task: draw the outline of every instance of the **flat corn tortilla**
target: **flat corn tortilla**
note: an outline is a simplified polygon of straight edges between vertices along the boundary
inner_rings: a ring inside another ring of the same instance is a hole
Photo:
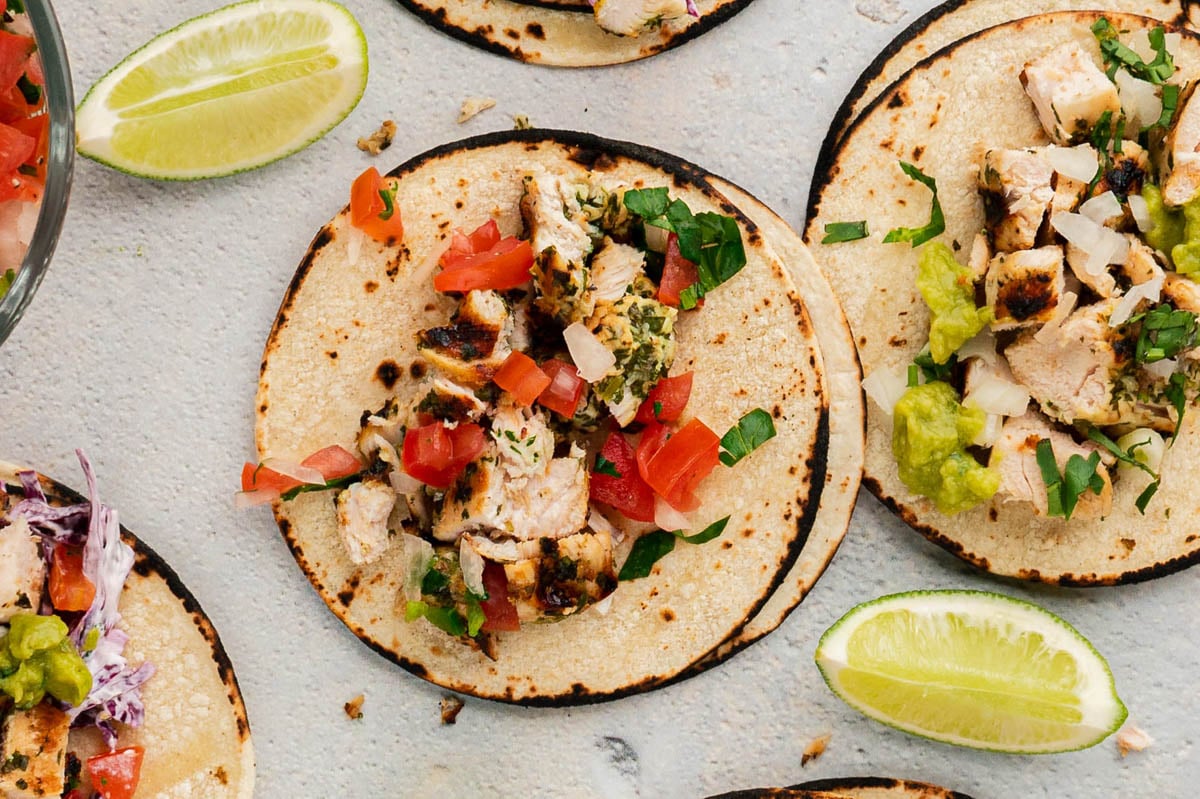
[[[146,748],[137,795],[141,799],[249,799],[253,794],[255,775],[254,754],[246,711],[233,669],[215,630],[199,604],[172,569],[151,548],[123,527],[122,540],[134,549],[135,561],[120,597],[121,628],[131,636],[124,653],[131,663],[152,662],[157,671],[142,687],[146,718],[139,728],[120,727],[119,745]],[[70,748],[82,759],[109,750],[94,727],[71,731]],[[41,487],[51,503],[67,505],[86,501],[84,497],[49,478],[39,475]],[[19,495],[18,472],[26,469],[0,461],[0,479]],[[85,768],[82,778],[85,793],[90,789]]]
[[[605,31],[596,24],[591,7],[583,0],[527,0],[521,3],[510,0],[396,0],[430,25],[455,38],[485,50],[524,62],[549,66],[570,67],[604,66],[638,60],[680,45],[708,31],[732,17],[748,5],[752,0],[696,0],[700,19],[688,16],[664,22],[656,29],[635,37],[622,37]]]
[[[866,777],[819,780],[784,788],[766,788],[745,790],[722,794],[708,799],[972,799],[969,796],[925,783],[891,778]]]
[[[821,267],[830,276],[853,329],[865,374],[910,363],[928,339],[929,314],[915,286],[918,252],[905,244],[882,244],[882,238],[891,228],[924,224],[929,219],[930,191],[901,173],[899,159],[912,162],[936,179],[948,229],[939,240],[966,248],[984,224],[982,203],[975,189],[977,159],[983,148],[1026,147],[1047,140],[1017,77],[1024,64],[1070,39],[1094,47],[1090,27],[1098,13],[1060,12],[1014,21],[968,36],[921,63],[892,85],[856,120],[815,182],[813,209],[805,235]],[[869,400],[866,486],[911,526],[942,547],[986,571],[1022,579],[1077,586],[1104,585],[1147,580],[1183,569],[1200,559],[1200,534],[1195,528],[1200,499],[1190,484],[1189,465],[1200,451],[1200,431],[1194,411],[1187,414],[1177,441],[1164,458],[1162,487],[1142,516],[1133,503],[1143,484],[1135,478],[1115,487],[1112,514],[1101,522],[1051,520],[1035,516],[1030,505],[996,499],[956,516],[942,515],[927,499],[911,494],[900,481],[891,451],[891,419]],[[872,236],[859,242],[819,245],[826,223],[868,218]],[[1176,61],[1186,75],[1200,75],[1200,38],[1186,30]],[[1120,30],[1154,26],[1156,21],[1140,16],[1106,14]]]
[[[560,173],[595,171],[632,186],[666,186],[694,210],[732,214],[742,227],[749,263],[733,280],[709,294],[702,312],[681,316],[674,372],[695,371],[688,413],[721,432],[754,407],[772,413],[779,435],[733,468],[716,470],[700,489],[704,519],[732,518],[722,537],[703,546],[681,545],[656,565],[650,577],[620,584],[606,613],[594,608],[556,624],[528,625],[518,632],[498,634],[496,662],[430,626],[403,621],[396,551],[365,567],[353,566],[337,533],[331,494],[311,493],[276,505],[277,521],[298,562],[329,607],[369,646],[419,676],[453,690],[503,701],[545,705],[601,701],[663,685],[733,636],[761,609],[799,558],[827,563],[838,543],[826,536],[807,544],[825,481],[829,415],[823,360],[809,313],[786,267],[768,246],[758,228],[712,186],[703,170],[657,151],[577,133],[533,130],[491,134],[440,147],[397,168],[398,206],[404,215],[405,239],[397,248],[365,242],[355,263],[348,256],[349,233],[346,210],[320,231],[292,282],[266,346],[257,403],[259,456],[300,457],[332,443],[354,448],[361,412],[378,408],[394,393],[405,403],[415,389],[414,371],[421,372],[413,334],[445,320],[454,302],[432,290],[431,277],[451,232],[495,217],[504,235],[520,233],[521,172],[539,165]],[[630,535],[616,550],[619,564],[633,543]]]

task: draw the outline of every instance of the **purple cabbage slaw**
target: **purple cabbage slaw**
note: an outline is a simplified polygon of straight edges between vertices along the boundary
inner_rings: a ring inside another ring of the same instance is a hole
[[[140,686],[154,674],[155,667],[147,662],[135,669],[129,666],[123,654],[129,636],[117,627],[121,617],[118,608],[120,594],[134,561],[134,551],[121,540],[117,510],[100,502],[93,468],[81,450],[75,450],[87,482],[89,502],[59,508],[49,504],[33,471],[19,473],[24,495],[0,521],[3,525],[22,515],[33,531],[42,537],[44,558],[48,562],[56,544],[83,546],[83,574],[95,585],[96,593],[92,605],[71,628],[70,634],[93,678],[91,691],[79,706],[66,708],[74,727],[97,726],[110,749],[116,749],[117,735],[112,722],[118,721],[136,728],[144,721],[144,711]],[[52,612],[48,599],[44,599],[39,613],[48,614]],[[91,636],[96,645],[88,652],[85,647]]]

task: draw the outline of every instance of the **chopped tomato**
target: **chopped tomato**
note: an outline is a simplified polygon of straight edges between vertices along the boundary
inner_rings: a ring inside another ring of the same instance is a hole
[[[493,377],[495,384],[510,394],[519,405],[529,407],[551,383],[551,379],[529,356],[517,351],[512,351]]]
[[[439,264],[445,268],[453,268],[459,265],[465,257],[488,251],[497,245],[501,239],[499,228],[495,220],[489,220],[470,234],[466,234],[461,230],[456,229],[452,235],[450,248],[439,259]]]
[[[635,421],[647,424],[654,421],[664,422],[677,420],[685,408],[689,399],[693,381],[693,373],[689,372],[675,377],[663,378],[656,384],[638,410]]]
[[[0,122],[11,124],[16,121],[24,119],[37,112],[39,106],[34,106],[27,103],[25,98],[19,87],[15,86],[5,91],[0,91]]]
[[[540,404],[568,419],[574,416],[587,385],[575,366],[559,359],[548,359],[540,367],[550,378],[550,383],[537,399]]]
[[[320,450],[301,461],[301,466],[315,469],[321,473],[327,482],[352,475],[362,471],[363,465],[355,455],[341,446],[334,445]],[[246,463],[243,468],[242,477],[242,491],[264,490],[284,493],[304,484],[295,478],[280,474],[265,466]]]
[[[76,548],[71,548],[60,544],[54,548],[48,581],[51,603],[56,611],[87,611],[94,601],[96,591],[93,583],[84,575],[82,552]]]
[[[37,142],[35,137],[28,136],[12,125],[0,123],[0,175],[5,175],[16,170],[32,158],[34,154]]]
[[[484,632],[516,631],[520,629],[517,608],[508,596],[508,583],[504,565],[491,561],[486,561],[483,574],[483,583],[488,597],[480,603],[486,619],[481,628]]]
[[[606,468],[615,471],[617,475],[594,470],[591,474],[589,488],[591,500],[610,506],[632,520],[650,522],[654,521],[654,493],[640,476],[633,448],[621,433],[612,432],[598,453],[612,466]]]
[[[454,257],[448,267],[434,277],[434,289],[444,292],[466,292],[479,289],[507,290],[519,287],[530,280],[530,268],[535,260],[529,242],[510,237],[501,240],[487,251]]]
[[[419,427],[409,429],[404,437],[402,458],[405,471],[414,478],[434,488],[448,488],[465,467],[486,448],[486,437],[481,427],[471,423],[461,423],[451,429],[439,421]]]
[[[675,508],[682,511],[694,510],[699,505],[693,493],[697,486],[719,463],[719,437],[698,419],[693,419],[667,440],[665,444],[648,460],[646,480],[653,490]]]
[[[43,181],[37,177],[24,175],[18,171],[14,171],[6,176],[0,174],[0,201],[17,199],[28,202],[36,201],[40,199],[44,190]]]
[[[636,457],[638,472],[642,479],[649,482],[649,463],[667,441],[671,434],[670,429],[666,426],[653,421],[648,424],[643,432],[636,450]]]
[[[403,225],[400,211],[395,200],[397,182],[395,178],[383,179],[375,167],[370,167],[360,175],[352,184],[350,205],[350,223],[372,238],[384,242],[401,239],[403,235]]]
[[[104,799],[131,799],[138,785],[144,753],[144,748],[140,746],[132,746],[89,757],[85,763],[94,790]]]
[[[696,264],[683,258],[678,247],[678,236],[672,232],[668,238],[668,244],[663,271],[658,290],[658,301],[672,307],[680,308],[680,295],[682,291],[698,282],[698,272]],[[703,307],[703,299],[699,299],[696,307]]]
[[[32,38],[0,30],[0,91],[5,91],[16,85],[19,79],[26,73],[30,55],[34,52],[35,44]]]

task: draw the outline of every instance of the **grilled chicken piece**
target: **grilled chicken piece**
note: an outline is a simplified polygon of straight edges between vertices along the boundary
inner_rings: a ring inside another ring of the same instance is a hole
[[[639,407],[655,384],[668,373],[675,356],[674,325],[678,311],[651,298],[627,293],[614,303],[599,303],[587,324],[604,346],[617,357],[615,364],[603,378],[592,386],[594,392],[605,404],[622,428],[632,422]]]
[[[46,566],[41,554],[40,540],[31,530],[25,518],[18,515],[8,527],[0,528],[0,623],[7,623],[17,612],[38,612],[46,577]]]
[[[396,494],[390,485],[378,478],[369,477],[363,481],[352,484],[337,494],[336,502],[337,529],[352,562],[359,566],[373,562],[385,553],[391,544],[388,522],[396,503]]]
[[[1111,190],[1123,202],[1130,194],[1140,194],[1151,167],[1149,153],[1134,141],[1122,141],[1121,152],[1110,153],[1110,164],[1104,171],[1100,179],[1093,188],[1091,195],[1097,196]]]
[[[1048,219],[1059,213],[1075,212],[1088,194],[1088,184],[1056,172],[1054,176],[1054,196],[1050,204]],[[1052,240],[1051,231],[1043,228],[1042,235]],[[1051,243],[1051,241],[1043,242],[1038,243]]]
[[[1036,246],[1038,233],[1042,227],[1046,212],[1055,197],[1053,182],[1055,173],[1047,160],[1036,150],[998,150],[986,151],[979,179],[992,246],[998,251],[1007,252],[1029,249]]]
[[[1073,244],[1067,243],[1065,250],[1067,263],[1070,267],[1073,276],[1102,298],[1112,297],[1119,293],[1116,282],[1112,274],[1106,270],[1094,273],[1087,270],[1090,255]]]
[[[1173,272],[1166,272],[1162,293],[1162,298],[1169,301],[1176,309],[1189,311],[1200,315],[1200,285],[1188,278]]]
[[[974,237],[968,259],[968,267],[971,271],[973,280],[975,284],[984,279],[992,257],[991,249],[986,233],[977,233]]]
[[[1174,124],[1163,143],[1163,162],[1160,171],[1166,176],[1162,186],[1163,199],[1166,204],[1181,207],[1200,193],[1200,102],[1194,102],[1196,84],[1194,83],[1181,96]]]
[[[665,20],[685,16],[688,10],[686,0],[597,0],[593,8],[595,19],[598,25],[608,32],[622,36],[636,36],[656,27]]]
[[[525,545],[537,543],[539,550],[535,557],[504,564],[510,598],[516,605],[520,621],[524,623],[544,618],[570,615],[587,606],[601,601],[615,590],[617,582],[613,561],[612,540],[607,532],[584,530],[579,533],[558,539],[543,538]]]
[[[593,237],[597,232],[579,198],[588,196],[588,187],[540,168],[524,176],[524,192],[520,203],[535,258],[532,270],[538,308],[566,325],[579,320],[591,313],[587,288],[591,276],[586,262],[594,247]]]
[[[992,259],[986,275],[985,286],[986,298],[994,313],[993,330],[1007,330],[1043,324],[1052,318],[1064,289],[1063,264],[1063,250],[1056,246],[1048,246],[1037,249],[998,254]]]
[[[360,419],[360,431],[357,442],[360,452],[369,460],[380,448],[380,439],[393,447],[397,446],[402,440],[405,428],[406,414],[402,413],[398,403],[394,397],[388,399],[382,408],[374,412],[364,412]]]
[[[413,408],[418,413],[425,413],[446,422],[478,421],[488,410],[488,404],[477,397],[472,390],[440,377],[428,378],[418,389],[415,395],[419,398]]]
[[[70,724],[69,716],[46,700],[27,710],[15,710],[6,717],[3,724],[3,740],[0,746],[0,795],[7,799],[41,799],[61,796],[64,792],[65,760]]]
[[[1058,144],[1070,144],[1085,140],[1101,116],[1108,110],[1115,116],[1122,113],[1117,89],[1088,53],[1078,43],[1068,43],[1027,64],[1020,75],[1021,82],[1034,105],[1042,125],[1051,140]]]
[[[1113,267],[1114,271],[1126,278],[1133,285],[1139,285],[1158,278],[1165,278],[1165,272],[1158,263],[1153,250],[1142,242],[1138,236],[1131,234],[1125,234],[1130,246],[1129,255],[1124,263]]]
[[[1036,459],[1036,447],[1042,439],[1050,440],[1060,473],[1071,456],[1077,454],[1086,459],[1098,447],[1078,444],[1068,435],[1054,428],[1047,418],[1033,410],[1022,416],[1008,419],[1004,424],[999,438],[993,446],[989,466],[998,470],[1001,480],[997,495],[1004,497],[1005,501],[1022,501],[1031,503],[1037,516],[1047,515],[1047,488]],[[1106,465],[1102,462],[1097,468],[1097,473],[1105,484],[1100,495],[1085,491],[1079,498],[1071,518],[1084,520],[1102,518],[1110,512],[1112,503],[1112,482]]]
[[[624,295],[634,280],[644,273],[645,261],[644,253],[634,247],[615,242],[606,236],[601,246],[594,255],[590,264],[591,272],[589,291],[594,302],[614,302]]]
[[[512,317],[504,300],[494,291],[475,290],[467,293],[452,317],[449,325],[420,331],[417,335],[418,349],[428,362],[443,372],[450,380],[474,388],[486,385],[511,352]]]

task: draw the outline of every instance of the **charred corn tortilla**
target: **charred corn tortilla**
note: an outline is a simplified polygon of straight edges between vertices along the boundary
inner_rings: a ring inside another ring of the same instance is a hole
[[[135,561],[120,598],[121,626],[131,637],[124,651],[131,663],[150,661],[157,672],[142,687],[146,718],[139,728],[120,728],[119,746],[144,746],[145,750],[137,797],[171,797],[175,799],[249,799],[253,794],[255,770],[253,750],[246,711],[232,666],[209,619],[173,570],[150,547],[122,527],[122,540],[134,549]],[[95,728],[72,730],[69,747],[82,759],[108,750]],[[40,474],[38,479],[47,498],[54,504],[73,504],[85,501],[78,493]],[[19,467],[0,461],[0,477],[11,492],[20,494]],[[83,788],[88,789],[86,769]]]
[[[890,778],[865,777],[821,780],[809,782],[786,788],[767,788],[738,791],[714,796],[709,799],[971,799],[964,794],[924,783]]]
[[[319,232],[285,296],[264,355],[257,402],[259,455],[308,453],[334,442],[353,448],[363,410],[378,408],[394,392],[408,401],[420,369],[413,334],[446,318],[451,301],[432,290],[431,275],[452,230],[495,217],[505,235],[520,233],[521,170],[541,166],[563,174],[591,169],[631,186],[666,186],[694,210],[732,214],[742,226],[749,264],[732,281],[710,294],[702,311],[679,320],[675,372],[696,372],[688,412],[718,431],[726,429],[748,410],[759,406],[773,414],[779,435],[734,468],[717,470],[700,488],[704,516],[732,518],[723,537],[703,546],[679,546],[644,579],[621,583],[607,613],[592,609],[559,623],[527,626],[518,632],[499,634],[495,663],[424,623],[404,623],[394,551],[368,567],[353,567],[337,534],[332,497],[314,493],[277,505],[276,517],[293,553],[327,604],[361,640],[412,672],[442,686],[484,697],[536,705],[598,701],[649,689],[683,675],[689,666],[744,629],[798,561],[813,562],[818,573],[832,555],[838,537],[825,535],[807,544],[825,482],[830,403],[814,323],[792,278],[754,223],[738,212],[697,167],[659,152],[577,133],[533,130],[491,134],[438,148],[394,169],[406,233],[398,249],[365,244],[355,265],[348,262],[346,211]],[[617,550],[620,561],[633,543],[629,537]]]
[[[636,37],[623,37],[606,32],[596,24],[591,7],[583,0],[523,0],[396,0],[402,5],[439,30],[462,41],[488,51],[529,63],[566,67],[604,66],[641,59],[680,45],[710,30],[745,8],[752,0],[696,0],[700,19],[688,16],[665,22],[658,28]]]
[[[928,222],[929,191],[903,175],[897,161],[912,161],[936,179],[948,227],[941,241],[966,247],[984,224],[982,204],[974,187],[981,148],[1018,148],[1047,141],[1017,75],[1026,63],[1070,39],[1094,48],[1090,26],[1100,14],[1085,12],[1058,12],[1011,22],[968,36],[919,64],[880,95],[850,128],[815,183],[806,241],[819,242],[827,222],[867,218],[873,235],[858,242],[814,246],[814,256],[833,281],[855,335],[864,372],[910,363],[928,339],[929,315],[915,285],[918,252],[906,245],[881,243],[888,229]],[[1200,432],[1194,411],[1188,413],[1178,439],[1162,463],[1162,488],[1142,517],[1133,504],[1142,484],[1130,479],[1115,488],[1112,514],[1102,522],[1074,523],[1035,517],[1029,504],[992,500],[968,512],[946,517],[902,485],[891,453],[891,420],[868,401],[868,437],[865,485],[908,523],[937,544],[981,568],[1002,575],[1066,585],[1095,585],[1142,581],[1180,570],[1200,559],[1200,540],[1195,529],[1200,503],[1189,478],[1189,465],[1200,452]],[[1186,31],[1175,60],[1185,75],[1200,76],[1200,39]],[[1158,22],[1144,17],[1107,13],[1120,30],[1154,26]]]

